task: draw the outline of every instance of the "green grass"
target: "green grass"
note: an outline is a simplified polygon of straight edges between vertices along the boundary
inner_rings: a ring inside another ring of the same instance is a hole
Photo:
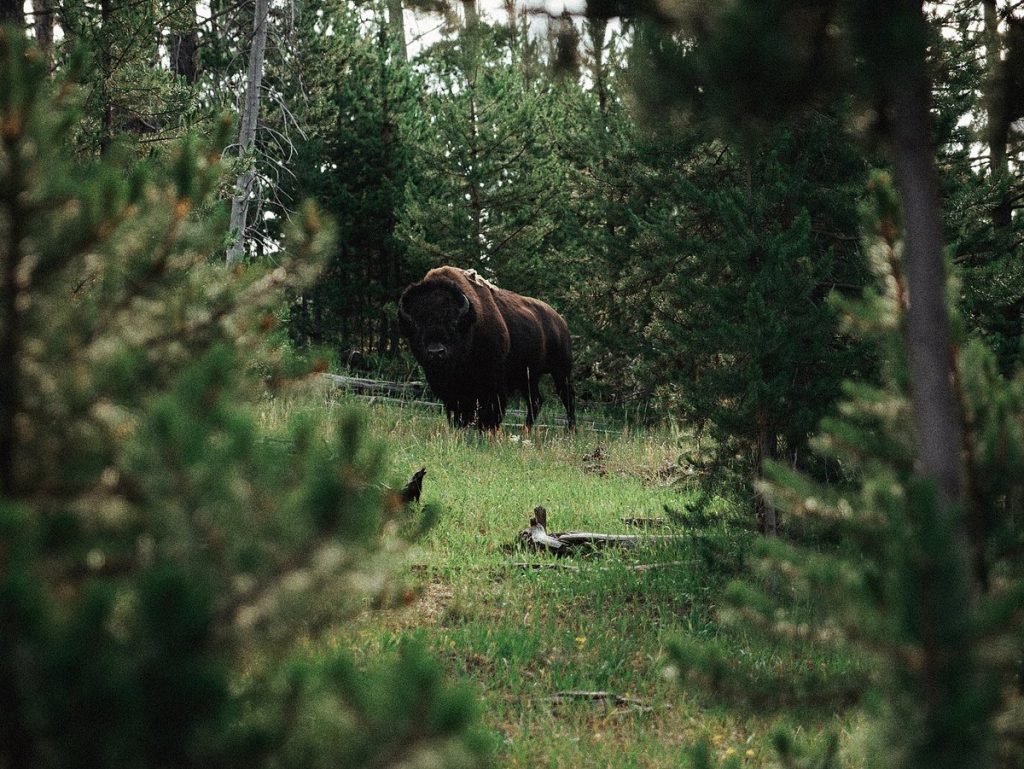
[[[556,428],[540,428],[528,436],[513,427],[491,436],[448,428],[440,414],[415,404],[362,402],[370,434],[387,443],[389,480],[398,486],[420,466],[427,467],[422,502],[440,510],[436,525],[410,550],[400,552],[401,597],[391,609],[369,608],[331,633],[325,643],[342,644],[367,659],[391,648],[406,634],[421,635],[454,678],[474,689],[480,702],[482,723],[496,738],[496,765],[506,767],[680,767],[684,748],[705,740],[719,758],[736,757],[743,766],[766,766],[775,761],[770,736],[778,724],[805,736],[833,730],[844,734],[854,715],[835,710],[792,707],[779,713],[680,686],[665,650],[679,638],[714,641],[746,669],[764,674],[770,690],[772,678],[795,680],[811,671],[819,678],[844,678],[851,662],[806,646],[765,641],[719,625],[717,610],[727,579],[740,562],[744,539],[751,535],[722,526],[701,532],[677,521],[671,531],[690,536],[673,546],[558,560],[582,567],[580,571],[518,569],[513,562],[557,563],[549,556],[508,551],[538,504],[547,508],[550,530],[631,531],[622,518],[665,517],[664,506],[681,509],[699,493],[693,481],[679,485],[676,463],[686,439],[677,433],[627,428],[598,432],[585,428],[571,436]],[[600,702],[552,703],[552,695],[565,690],[605,690],[640,700],[643,708],[616,707]],[[301,399],[322,411],[325,425],[335,410],[351,408],[357,400],[313,390]],[[277,400],[262,407],[265,426],[273,433],[286,421],[295,404]],[[721,515],[736,512],[728,500],[714,499],[710,510]],[[630,570],[632,563],[675,563],[646,571]],[[600,446],[606,456],[598,463],[584,459]]]

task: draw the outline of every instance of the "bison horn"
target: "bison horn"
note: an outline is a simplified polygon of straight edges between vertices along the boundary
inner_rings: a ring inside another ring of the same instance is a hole
[[[462,306],[460,307],[459,314],[460,319],[466,315],[470,311],[471,305],[469,298],[464,293],[459,295],[461,295],[463,302]]]

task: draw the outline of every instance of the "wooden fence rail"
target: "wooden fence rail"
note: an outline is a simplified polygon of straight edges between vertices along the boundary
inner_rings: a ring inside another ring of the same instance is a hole
[[[382,381],[365,378],[325,373],[320,375],[333,386],[348,390],[358,395],[380,401],[436,408],[441,410],[442,404],[438,402],[423,400],[427,390],[427,384],[421,381],[399,382]],[[538,422],[538,426],[553,426],[564,427],[568,425],[565,416],[549,416],[544,423]],[[508,408],[506,412],[506,416],[521,423],[525,421],[527,410],[519,408]],[[603,430],[598,428],[593,420],[577,420],[580,426],[596,432],[619,432],[614,430]]]

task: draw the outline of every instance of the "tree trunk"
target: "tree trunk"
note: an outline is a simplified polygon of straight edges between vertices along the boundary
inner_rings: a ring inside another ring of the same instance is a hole
[[[101,0],[100,4],[101,16],[101,47],[100,64],[102,79],[99,85],[100,98],[102,106],[102,113],[99,142],[101,154],[106,154],[111,145],[113,137],[114,107],[109,87],[112,71],[111,48],[109,41],[111,36],[112,14],[110,0]]]
[[[586,29],[590,38],[592,61],[591,69],[595,91],[598,98],[599,111],[603,122],[607,120],[607,75],[604,55],[607,32],[607,19],[594,17],[586,20]]]
[[[476,0],[462,0],[462,6],[463,4],[465,26],[467,29],[475,26],[479,20],[479,16],[477,7]]]
[[[897,185],[902,199],[906,232],[905,255],[909,302],[905,336],[909,361],[914,417],[915,440],[920,473],[936,483],[943,514],[949,515],[962,500],[964,474],[961,461],[963,441],[960,411],[953,385],[953,362],[946,304],[946,279],[938,181],[931,138],[930,103],[930,85],[924,51],[908,56],[893,74],[892,102],[893,108],[892,149]],[[921,25],[926,23],[918,1],[917,16]]]
[[[3,203],[8,219],[6,242],[0,245],[0,350],[0,495],[13,499],[18,493],[16,474],[17,438],[17,415],[21,407],[21,320],[22,308],[19,300],[22,290],[19,278],[24,255],[22,251],[23,227],[27,214],[22,210],[24,180],[21,165],[21,146],[17,136],[4,137],[5,151],[8,163],[7,182]]]
[[[51,69],[53,65],[53,51],[54,17],[52,5],[52,0],[33,0],[32,5],[34,17],[33,23],[36,42]]]
[[[408,61],[408,53],[404,22],[404,14],[402,0],[387,0],[387,6],[388,26],[391,43],[400,58],[404,61]]]
[[[191,7],[189,14],[191,18],[178,29],[172,29],[169,36],[170,67],[173,72],[182,77],[188,84],[194,84],[198,76],[198,31],[195,8]]]
[[[763,482],[765,462],[774,459],[778,452],[778,438],[774,431],[770,430],[766,420],[762,414],[757,414],[758,428],[756,454],[756,481]],[[755,490],[755,515],[760,531],[767,536],[777,536],[779,532],[779,524],[778,513],[776,509],[760,490]]]
[[[240,155],[244,156],[252,151],[255,141],[260,102],[260,93],[268,28],[269,0],[254,0],[254,24],[244,99],[241,109],[238,145]],[[227,265],[232,266],[240,260],[245,252],[245,236],[248,208],[256,173],[251,158],[246,158],[247,169],[237,178],[236,193],[233,197],[229,228],[235,240],[227,252]]]
[[[996,0],[982,0],[985,36],[986,64],[988,79],[986,86],[986,130],[990,160],[989,169],[996,197],[992,212],[993,224],[999,234],[1007,234],[1011,227],[1012,203],[1009,188],[1009,171],[1007,155],[1007,127],[1004,108],[1001,101],[1005,96],[1000,92],[1002,39],[1000,34]]]
[[[941,556],[920,559],[918,580],[921,589],[920,616],[921,672],[923,687],[923,729],[930,739],[942,742],[972,738],[950,733],[948,723],[950,701],[963,697],[950,689],[951,680],[963,687],[963,673],[952,672],[968,660],[972,650],[959,648],[964,639],[949,639],[939,628],[950,628],[952,615],[964,624],[975,609],[979,592],[976,575],[972,572],[970,539],[963,513],[965,474],[961,457],[964,448],[961,410],[954,388],[954,363],[946,306],[946,279],[940,209],[939,183],[932,144],[930,112],[931,87],[926,54],[926,23],[921,0],[904,0],[891,6],[888,22],[905,30],[909,40],[892,72],[890,97],[892,109],[891,148],[904,215],[906,269],[908,296],[904,335],[909,363],[917,475],[933,483],[936,494],[928,530],[950,537]],[[943,748],[931,746],[929,755],[942,754]]]

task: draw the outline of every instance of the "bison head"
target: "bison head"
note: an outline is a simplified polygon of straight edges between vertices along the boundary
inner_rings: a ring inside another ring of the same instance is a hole
[[[409,341],[414,355],[425,368],[438,370],[448,368],[462,361],[472,344],[472,328],[477,316],[468,297],[453,282],[435,280],[412,285],[404,292],[399,302],[399,316],[401,332]]]

